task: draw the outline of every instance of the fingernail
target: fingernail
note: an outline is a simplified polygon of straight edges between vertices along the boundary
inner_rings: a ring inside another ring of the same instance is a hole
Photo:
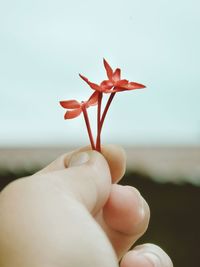
[[[147,251],[139,251],[137,249],[129,252],[128,252],[125,258],[127,257],[127,262],[132,262],[136,265],[133,266],[157,267],[164,266],[159,257],[155,254],[151,252]],[[168,266],[172,266],[170,265],[165,265]],[[125,267],[125,262],[124,265]]]
[[[84,164],[89,161],[89,154],[86,152],[79,152],[81,153],[74,154],[70,160],[70,163],[69,161],[68,167],[77,166]]]
[[[161,263],[159,257],[155,254],[150,252],[146,252],[142,254],[144,258],[146,258],[152,265],[152,267],[157,267],[161,266]]]

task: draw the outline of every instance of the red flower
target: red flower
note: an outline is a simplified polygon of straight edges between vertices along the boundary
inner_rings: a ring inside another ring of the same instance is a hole
[[[95,83],[91,82],[84,76],[80,74],[79,75],[92,89],[100,92],[109,93],[118,92],[128,90],[132,90],[137,89],[144,88],[146,87],[142,84],[141,84],[134,82],[129,82],[129,81],[125,79],[121,79],[121,69],[117,68],[114,72],[113,70],[105,59],[103,61],[105,69],[107,74],[108,80],[105,80],[99,85]]]
[[[134,82],[129,82],[129,81],[125,79],[121,79],[121,69],[117,68],[114,72],[113,70],[105,59],[103,61],[105,69],[107,74],[108,80],[103,81],[101,84],[102,87],[103,85],[105,89],[106,87],[110,89],[113,87],[115,87],[111,90],[108,91],[111,92],[118,92],[128,90],[132,90],[137,89],[144,88],[146,87],[142,84],[141,84]]]
[[[82,112],[83,111],[83,107],[87,108],[91,106],[96,105],[98,100],[98,93],[96,90],[87,101],[77,102],[79,101],[73,100],[60,101],[60,104],[63,108],[70,109],[65,113],[64,118],[67,119],[72,119],[79,116]]]
[[[82,112],[83,114],[86,125],[89,138],[92,149],[101,152],[101,133],[103,124],[109,108],[117,91],[118,92],[132,90],[136,89],[145,88],[144,84],[140,84],[135,82],[130,82],[125,79],[121,79],[121,71],[118,67],[114,71],[105,59],[103,61],[104,65],[107,75],[108,79],[103,81],[99,84],[94,83],[89,81],[86,77],[80,74],[79,75],[94,91],[94,92],[87,101],[77,102],[79,101],[74,100],[60,101],[60,105],[67,110],[64,117],[66,119],[70,119],[78,117]],[[87,112],[87,108],[97,104],[97,134],[95,142],[94,141],[93,134],[91,130],[89,117]],[[102,105],[103,93],[111,93],[103,110],[102,109]]]

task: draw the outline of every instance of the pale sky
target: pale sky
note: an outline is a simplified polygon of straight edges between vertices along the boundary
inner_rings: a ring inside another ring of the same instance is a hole
[[[70,99],[74,98],[80,100],[86,99],[92,92],[77,75],[81,72],[91,80],[97,83],[106,78],[102,62],[104,56],[114,68],[120,67],[122,71],[122,77],[127,79],[145,84],[147,89],[121,93],[116,96],[106,119],[102,135],[103,142],[107,143],[111,142],[124,144],[141,145],[156,145],[165,144],[191,145],[200,144],[200,48],[200,2],[196,0],[143,0],[137,1],[133,0],[113,1],[103,0],[99,1],[91,0],[78,1],[58,0],[8,0],[0,2],[0,146],[76,145],[89,143],[82,117],[67,121],[63,120],[64,110],[58,104],[59,100]],[[95,107],[91,113],[93,123],[95,118]]]

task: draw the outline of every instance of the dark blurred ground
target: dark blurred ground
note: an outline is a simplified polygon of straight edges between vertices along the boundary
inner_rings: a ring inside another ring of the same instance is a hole
[[[200,255],[199,251],[200,237],[200,188],[190,184],[184,184],[180,185],[171,183],[157,183],[145,175],[137,173],[127,173],[124,178],[121,184],[128,184],[137,188],[149,203],[151,211],[151,218],[148,230],[142,238],[136,243],[139,244],[146,242],[154,243],[162,247],[171,257],[175,267],[186,267],[190,266],[193,267],[200,266]],[[1,171],[0,176],[0,190],[11,181],[20,177],[26,176],[33,173],[34,171],[19,172],[17,173],[13,172]]]

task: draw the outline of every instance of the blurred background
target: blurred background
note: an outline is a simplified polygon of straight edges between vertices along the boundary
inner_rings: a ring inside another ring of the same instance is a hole
[[[151,1],[143,0],[105,1],[27,0],[8,0],[0,3],[0,189],[13,180],[25,175],[31,174],[61,154],[88,143],[88,138],[82,116],[74,120],[64,121],[64,111],[59,105],[59,101],[74,98],[80,101],[88,98],[91,91],[78,76],[80,72],[96,83],[106,78],[102,62],[104,56],[113,68],[121,67],[123,78],[145,84],[146,89],[120,93],[116,96],[107,116],[102,134],[102,143],[115,143],[124,146],[127,152],[127,172],[122,183],[132,185],[138,188],[149,202],[152,213],[150,226],[147,232],[139,242],[155,242],[169,253],[176,267],[198,266],[199,260],[200,190],[200,92],[199,88],[200,80],[200,37],[199,33],[200,19],[200,5],[198,0],[159,0]],[[90,117],[94,124],[95,112],[91,109]]]

